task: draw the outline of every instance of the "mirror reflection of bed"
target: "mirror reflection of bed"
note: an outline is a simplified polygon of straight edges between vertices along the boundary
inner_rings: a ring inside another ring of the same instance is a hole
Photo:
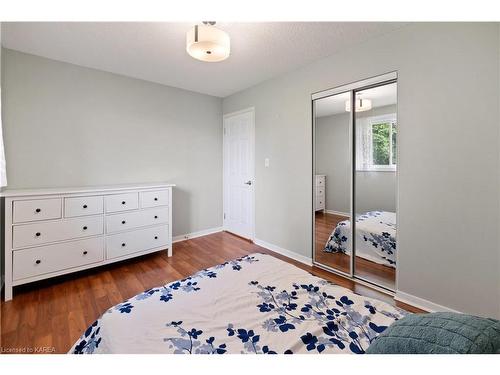
[[[349,274],[350,266],[350,256],[342,252],[329,252],[325,251],[326,245],[340,222],[349,221],[348,217],[341,216],[320,211],[315,213],[315,260],[320,263]],[[374,282],[380,285],[386,286],[390,288],[394,285],[395,279],[395,267],[389,263],[385,264],[383,259],[377,260],[371,257],[369,253],[364,256],[358,252],[356,258],[356,275]]]
[[[331,253],[324,251],[329,238],[336,227],[338,223],[339,223],[349,218],[347,217],[328,213],[321,211],[316,211],[315,216],[315,258],[317,262],[324,264],[344,272],[348,273],[350,269],[350,256],[340,252]]]
[[[385,85],[362,90],[354,90],[352,94],[355,99],[354,129],[351,128],[351,92],[346,92],[315,100],[315,174],[313,178],[315,185],[315,211],[314,256],[315,262],[345,273],[350,274],[351,241],[351,194],[353,199],[355,208],[354,245],[354,259],[353,276],[376,284],[391,290],[395,290],[396,252],[396,181],[397,144],[396,107],[397,103],[396,82]],[[354,148],[354,157],[351,157],[351,143]]]

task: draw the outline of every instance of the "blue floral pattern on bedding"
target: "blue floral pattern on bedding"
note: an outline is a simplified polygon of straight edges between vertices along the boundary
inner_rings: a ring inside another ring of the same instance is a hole
[[[250,285],[254,285],[261,291],[257,294],[262,298],[263,302],[257,306],[260,312],[268,312],[273,311],[279,316],[268,319],[264,323],[265,330],[273,332],[293,330],[299,325],[311,321],[315,322],[323,331],[322,335],[314,336],[309,332],[300,337],[308,351],[316,350],[320,353],[330,346],[336,346],[343,351],[347,343],[352,353],[363,354],[366,348],[360,342],[356,327],[361,330],[361,335],[371,343],[376,336],[385,330],[386,326],[379,326],[369,320],[369,315],[362,315],[349,307],[355,303],[345,294],[339,298],[322,291],[320,286],[326,284],[320,281],[317,285],[293,284],[291,291],[284,290],[276,293],[276,288],[272,286],[263,287],[256,281],[252,281]],[[370,314],[376,314],[377,310],[367,302],[364,306]],[[398,315],[389,312],[381,311],[380,313],[385,315],[391,319],[398,320]],[[299,300],[302,293],[307,298]]]
[[[108,353],[147,353],[204,354],[249,353],[262,354],[323,353],[349,353],[362,354],[374,339],[392,323],[405,315],[404,311],[380,301],[360,296],[268,255],[253,254],[199,272],[194,275],[158,288],[153,288],[109,309],[85,331],[69,352],[77,354]]]
[[[382,211],[370,211],[356,217],[356,256],[361,257],[374,262],[394,267],[396,263],[396,217],[394,213]],[[350,242],[350,234],[351,228],[349,219],[338,223],[329,238],[325,246],[324,251],[330,253],[338,253],[349,254]]]
[[[193,328],[186,330],[182,325],[183,321],[173,322],[167,324],[167,327],[173,327],[177,328],[178,337],[164,338],[164,342],[171,342],[170,348],[175,348],[173,352],[175,354],[222,354],[226,353],[226,343],[216,344],[215,341],[215,337],[211,336],[208,339],[201,336],[205,333],[197,328]]]

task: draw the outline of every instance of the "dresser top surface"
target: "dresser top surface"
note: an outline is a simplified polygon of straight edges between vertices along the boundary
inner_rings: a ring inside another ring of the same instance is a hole
[[[175,187],[175,184],[164,182],[159,182],[155,183],[128,184],[114,185],[93,186],[73,187],[42,188],[36,189],[6,189],[0,192],[0,197],[12,197],[35,196],[51,195],[72,194],[80,194],[100,192],[121,191],[148,189],[157,189]]]

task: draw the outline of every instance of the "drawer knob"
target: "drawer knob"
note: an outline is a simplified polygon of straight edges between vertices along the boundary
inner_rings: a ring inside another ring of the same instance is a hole
[[[154,239],[157,240],[158,238],[158,236],[155,236]]]
[[[124,205],[126,204],[126,201],[122,201],[121,204]]]
[[[35,236],[36,234],[36,237],[38,237],[42,234],[40,232],[36,232]]]
[[[127,222],[124,220],[120,223],[125,224]]]
[[[41,212],[41,209],[40,208],[36,208],[35,211],[37,213]]]
[[[83,230],[87,230],[87,226],[85,226],[84,225]]]
[[[127,245],[124,243],[122,243],[121,246],[124,247]]]
[[[89,252],[85,250],[84,252],[83,250],[83,255],[87,255],[88,253]]]
[[[158,219],[158,216],[156,215],[155,214],[154,219]]]
[[[155,196],[154,201],[158,201],[158,198],[156,197]]]
[[[40,264],[41,262],[41,260],[37,259],[35,262],[36,264]]]
[[[87,207],[86,203],[85,205],[84,203],[83,208],[86,209]]]

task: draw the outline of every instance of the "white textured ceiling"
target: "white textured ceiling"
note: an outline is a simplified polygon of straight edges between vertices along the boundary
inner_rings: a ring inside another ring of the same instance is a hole
[[[231,40],[231,55],[227,60],[217,63],[207,63],[194,60],[185,52],[185,34],[194,23],[148,23],[46,22],[2,23],[2,45],[7,48],[66,62],[216,96],[224,97],[311,62],[330,55],[343,48],[383,34],[402,26],[402,23],[346,23],[332,22],[310,23],[217,23],[218,27],[229,33]]]

